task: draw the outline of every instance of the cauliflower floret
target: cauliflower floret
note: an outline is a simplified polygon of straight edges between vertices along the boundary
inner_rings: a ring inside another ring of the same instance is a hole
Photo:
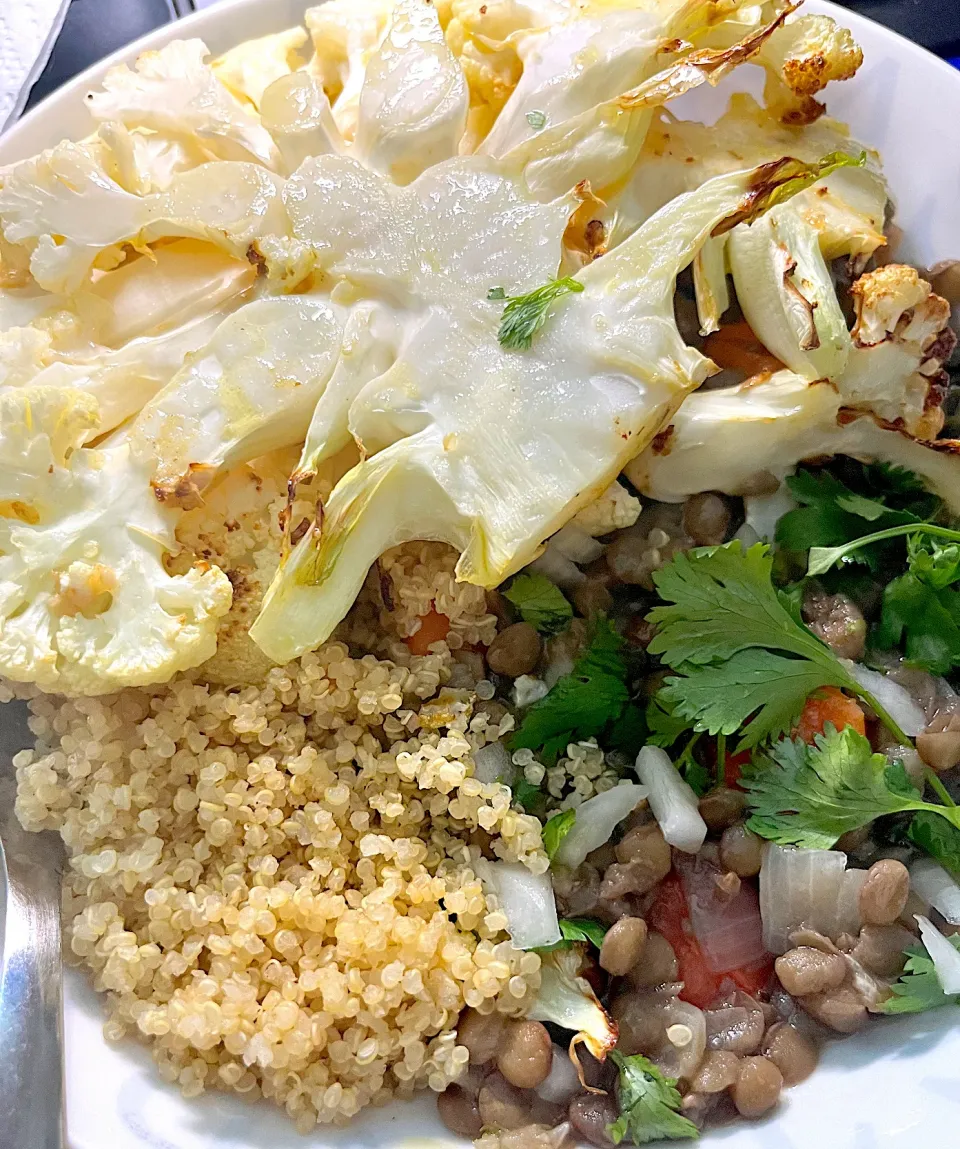
[[[642,508],[639,500],[634,496],[619,482],[614,482],[596,501],[586,506],[574,516],[572,522],[594,538],[634,525]]]
[[[360,96],[367,64],[385,36],[394,5],[394,0],[329,0],[319,6],[307,10],[304,18],[313,42],[315,53],[308,66],[309,71],[318,78],[332,104],[334,120],[344,139],[352,142],[357,126]]]
[[[112,269],[124,259],[123,244],[139,247],[162,238],[191,237],[206,240],[244,260],[251,245],[264,235],[285,235],[289,223],[280,198],[282,179],[256,164],[217,162],[177,175],[166,192],[145,196],[131,194],[109,177],[92,149],[68,142],[6,170],[0,190],[0,229],[9,243],[21,244],[29,254],[30,266],[37,283],[49,291],[74,292],[81,287],[93,268]]]
[[[933,343],[949,321],[950,304],[932,292],[931,285],[920,277],[916,269],[906,265],[889,264],[863,275],[851,286],[857,317],[853,332],[854,339],[860,347],[871,347],[895,336],[901,342],[915,342],[920,349]]]
[[[825,111],[824,106],[813,97],[831,81],[850,79],[863,63],[863,54],[849,30],[827,16],[807,15],[786,23],[771,36],[757,59],[769,72],[764,94],[768,108],[786,123],[805,124],[815,121]]]
[[[839,386],[846,405],[862,408],[867,407],[884,420],[902,425],[917,438],[934,439],[943,425],[942,401],[947,382],[943,368],[957,341],[949,325],[951,307],[911,266],[891,264],[862,275],[851,287],[857,318],[852,332],[854,351]]]
[[[156,132],[131,131],[118,121],[108,121],[100,126],[97,135],[102,143],[101,160],[106,174],[124,189],[136,195],[144,196],[167,189],[179,173],[191,170],[216,158],[194,138],[171,136]]]
[[[297,26],[278,33],[242,42],[214,61],[211,66],[217,78],[238,100],[247,101],[259,109],[263,93],[275,80],[299,69],[304,63],[297,52],[309,39],[306,29]]]
[[[70,389],[31,387],[0,396],[0,672],[11,680],[32,682],[46,691],[93,695],[162,681],[209,658],[215,651],[217,619],[230,609],[231,584],[219,569],[200,563],[182,575],[170,575],[163,564],[166,554],[177,547],[174,532],[176,516],[159,503],[151,490],[152,459],[128,446],[90,450],[79,445],[99,424],[97,404],[90,396]]]
[[[202,40],[174,41],[156,51],[145,52],[137,59],[135,71],[124,65],[110,69],[103,80],[103,91],[87,94],[87,106],[97,122],[118,121],[128,128],[142,128],[200,138],[213,154],[221,158],[256,162],[271,168],[277,168],[279,156],[276,146],[254,112],[239,102],[204,61],[210,52]]]

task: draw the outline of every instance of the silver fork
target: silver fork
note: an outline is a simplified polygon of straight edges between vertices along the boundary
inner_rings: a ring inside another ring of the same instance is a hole
[[[4,891],[2,956],[0,960],[0,1149],[64,1149],[60,905],[62,845],[53,833],[34,834],[23,831],[14,812],[13,772],[8,753],[4,753],[0,776],[0,856]],[[13,717],[13,707],[4,707],[4,717],[8,723]]]

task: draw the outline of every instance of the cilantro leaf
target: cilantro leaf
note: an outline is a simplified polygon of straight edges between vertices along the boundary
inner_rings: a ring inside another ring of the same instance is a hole
[[[874,545],[891,539],[915,535],[946,539],[955,543],[960,542],[960,532],[928,522],[914,521],[891,526],[837,545],[825,546],[815,546],[810,549],[807,575],[811,577],[825,573],[837,564],[852,561],[859,561],[858,557]]]
[[[677,714],[669,703],[661,697],[660,691],[649,702],[646,713],[646,722],[649,733],[648,740],[653,744],[666,749],[670,747],[684,734],[692,730],[691,720]]]
[[[772,557],[768,546],[759,543],[745,551],[738,540],[724,546],[679,554],[652,576],[665,605],[654,608],[646,618],[658,629],[648,648],[680,676],[668,678],[656,697],[664,710],[689,721],[694,730],[729,735],[745,726],[737,750],[748,748],[790,730],[810,694],[821,686],[834,685],[865,699],[896,736],[906,738],[880,704],[861,687],[833,652],[787,610],[771,581]]]
[[[843,833],[863,827],[882,815],[919,810],[946,821],[960,831],[960,809],[927,803],[909,781],[900,762],[890,765],[882,754],[874,753],[867,738],[849,726],[839,732],[829,724],[824,734],[816,736],[813,746],[795,739],[782,739],[767,753],[756,754],[741,779],[752,813],[747,826],[760,836],[782,844],[817,849],[830,849]]]
[[[953,667],[960,665],[960,593],[950,589],[935,590],[914,573],[909,572],[892,580],[884,589],[880,620],[872,635],[874,644],[884,650],[903,645],[907,664],[939,675],[947,674]]]
[[[546,946],[536,947],[536,952],[542,954],[571,948],[574,944],[585,943],[593,945],[599,951],[608,928],[598,921],[588,918],[580,918],[568,919],[561,918],[558,923],[562,935],[561,940]]]
[[[887,506],[881,493],[872,498],[855,492],[828,470],[813,471],[804,468],[787,480],[790,491],[802,506],[785,514],[776,525],[776,541],[788,550],[800,552],[815,548],[836,547],[862,537],[873,523],[876,530],[918,521],[916,514]],[[855,552],[852,561],[866,562],[874,571],[879,568],[883,548],[874,547]]]
[[[561,632],[573,616],[573,608],[558,587],[541,573],[524,573],[514,578],[504,595],[518,610],[522,619],[544,634],[552,635]]]
[[[569,743],[600,736],[608,726],[620,718],[629,700],[629,692],[626,685],[627,665],[622,653],[623,641],[608,619],[598,619],[587,647],[576,661],[572,673],[560,678],[547,695],[530,707],[512,741],[514,749],[527,748],[539,751],[540,760],[553,764]]]
[[[576,812],[573,808],[558,813],[551,817],[544,825],[542,829],[542,837],[544,848],[548,858],[552,862],[563,841],[575,824]]]
[[[916,845],[925,851],[948,870],[960,875],[960,830],[951,823],[931,812],[923,811],[914,816],[907,830],[907,837]]]
[[[539,788],[521,777],[512,787],[513,800],[523,808],[528,813],[532,812],[543,798],[543,794]]]
[[[695,1139],[699,1137],[699,1131],[692,1121],[680,1114],[681,1098],[674,1079],[668,1078],[650,1061],[642,1055],[625,1056],[614,1049],[609,1055],[619,1069],[619,1102],[622,1116],[606,1130],[616,1145],[628,1137],[636,1146],[663,1139]]]
[[[909,948],[906,952],[908,956],[904,971],[899,980],[891,985],[893,996],[880,1003],[876,1008],[881,1012],[891,1015],[922,1012],[950,1004],[960,1004],[960,996],[952,996],[945,994],[935,971],[934,963],[923,946],[917,945]],[[954,935],[947,940],[960,951],[960,937]]]
[[[907,537],[909,569],[922,581],[935,590],[943,590],[960,580],[960,544],[941,545],[935,538],[918,533]]]
[[[501,346],[509,350],[525,350],[530,347],[534,336],[545,324],[551,304],[565,294],[582,292],[584,288],[582,283],[572,277],[567,276],[552,281],[527,293],[517,296],[507,296],[502,287],[493,287],[488,291],[487,300],[506,300],[498,334],[498,340]]]

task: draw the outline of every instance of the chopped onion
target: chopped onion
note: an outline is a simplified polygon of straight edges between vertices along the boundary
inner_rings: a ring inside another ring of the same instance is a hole
[[[584,565],[594,561],[604,553],[605,547],[575,523],[569,523],[549,540],[548,549],[557,551],[564,557],[575,563]]]
[[[839,851],[800,849],[781,847],[771,843],[766,847],[759,878],[760,900],[764,946],[770,953],[781,954],[790,948],[789,935],[801,926],[806,926],[829,937],[838,936],[838,915],[842,883],[847,860],[846,855]]]
[[[860,891],[867,878],[867,871],[860,869],[848,869],[841,878],[837,912],[837,937],[841,933],[845,933],[857,938],[862,924],[859,902]]]
[[[636,769],[640,780],[649,790],[649,804],[667,843],[686,853],[696,853],[703,844],[708,829],[698,810],[698,798],[690,786],[685,782],[664,750],[658,747],[646,746],[640,752],[636,761]]]
[[[915,737],[924,730],[927,724],[925,713],[905,688],[885,675],[848,660],[842,660],[852,677],[882,705],[889,715],[909,737]]]
[[[519,863],[493,862],[483,859],[477,865],[478,875],[497,897],[500,907],[507,919],[507,928],[514,945],[522,950],[553,944],[562,939],[550,873],[535,875]]]
[[[484,746],[474,753],[474,777],[482,783],[490,783],[501,782],[509,786],[513,784],[516,772],[510,753],[502,742],[497,741]]]
[[[515,680],[512,692],[512,699],[515,707],[519,709],[525,709],[546,696],[549,691],[549,687],[546,682],[539,678],[528,675],[521,675]]]
[[[922,915],[914,915],[920,930],[921,939],[934,965],[936,974],[944,993],[951,995],[960,994],[960,953],[953,945],[933,924],[929,919]]]
[[[647,797],[646,787],[628,783],[616,786],[582,803],[576,810],[576,818],[573,826],[563,840],[554,858],[555,863],[575,870],[591,851],[609,841],[616,826],[634,810],[638,803]]]
[[[952,925],[960,925],[960,887],[950,874],[931,858],[920,858],[909,866],[912,889],[923,901],[934,908]]]
[[[701,858],[677,860],[687,899],[693,931],[709,966],[714,973],[723,973],[757,963],[767,956],[757,895],[751,884],[743,882],[735,895],[724,900],[717,883],[722,873],[714,864]]]
[[[555,1048],[550,1071],[547,1077],[535,1090],[538,1096],[549,1102],[566,1105],[572,1097],[581,1091],[581,1087],[577,1070],[569,1056],[562,1054]]]
[[[586,580],[586,575],[575,563],[555,549],[548,546],[544,552],[525,569],[540,573],[559,586],[564,589],[571,589]]]
[[[784,481],[777,490],[770,495],[744,496],[745,525],[750,527],[762,541],[773,542],[777,523],[781,517],[798,506],[786,483]]]

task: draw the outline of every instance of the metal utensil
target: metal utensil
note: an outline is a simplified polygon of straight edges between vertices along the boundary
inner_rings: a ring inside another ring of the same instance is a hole
[[[0,1149],[64,1149],[61,980],[60,898],[62,846],[56,835],[24,832],[14,813],[13,766],[5,753],[0,768],[0,858],[5,886],[2,956],[0,960]]]

